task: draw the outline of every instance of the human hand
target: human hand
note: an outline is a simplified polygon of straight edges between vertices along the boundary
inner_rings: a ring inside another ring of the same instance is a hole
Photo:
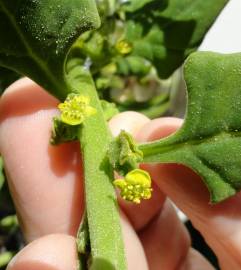
[[[76,246],[74,238],[83,213],[84,206],[81,161],[78,149],[78,143],[70,143],[58,146],[49,146],[49,141],[52,117],[57,113],[56,106],[58,102],[30,80],[22,79],[11,86],[0,99],[0,152],[4,158],[10,188],[16,207],[23,232],[29,244],[18,254],[8,266],[7,270],[77,270],[77,257]],[[149,171],[153,180],[153,197],[137,206],[119,199],[121,209],[121,220],[128,264],[128,269],[149,270],[163,269],[167,270],[176,269],[184,270],[213,269],[211,265],[199,254],[190,247],[190,238],[184,226],[178,218],[174,209],[167,197],[171,198],[176,204],[191,220],[195,226],[202,234],[217,255],[222,269],[241,269],[241,246],[240,241],[241,233],[240,194],[218,205],[213,206],[208,204],[208,193],[198,176],[188,169],[180,165],[168,164],[164,165],[142,165],[145,169]],[[172,133],[180,127],[181,120],[174,118],[162,118],[150,121],[142,115],[135,113],[127,112],[115,116],[110,122],[110,127],[114,135],[118,134],[121,129],[125,129],[134,135],[138,141],[148,141],[164,137]]]

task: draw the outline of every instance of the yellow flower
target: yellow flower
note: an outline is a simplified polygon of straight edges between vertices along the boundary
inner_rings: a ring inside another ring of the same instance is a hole
[[[124,40],[121,40],[117,42],[115,46],[116,49],[119,53],[124,55],[125,54],[129,54],[132,50],[132,46],[128,41]]]
[[[59,104],[58,107],[61,112],[61,118],[62,122],[63,122],[70,125],[78,125],[82,123],[86,118],[87,117],[92,115],[96,113],[95,109],[89,105],[89,98],[86,96],[85,96],[73,93],[69,94],[64,102]]]
[[[120,194],[123,199],[139,204],[140,203],[142,199],[150,199],[151,197],[152,192],[151,183],[151,179],[149,173],[143,170],[139,169],[135,169],[126,174],[126,175],[124,179],[118,179],[114,180],[114,186],[118,187],[119,188],[121,192]]]

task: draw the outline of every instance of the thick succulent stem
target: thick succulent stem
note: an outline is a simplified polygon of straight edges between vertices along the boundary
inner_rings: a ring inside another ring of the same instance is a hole
[[[70,84],[71,90],[79,93],[90,98],[90,106],[94,107],[97,112],[85,120],[81,129],[80,136],[81,150],[83,158],[85,185],[86,207],[89,230],[92,262],[91,269],[114,269],[123,270],[127,269],[125,260],[124,247],[122,237],[118,207],[115,193],[113,185],[113,171],[109,163],[107,156],[107,151],[112,138],[109,129],[105,120],[99,99],[91,77],[88,71],[79,65],[75,65],[75,60],[71,61],[68,66],[68,75],[67,80]]]

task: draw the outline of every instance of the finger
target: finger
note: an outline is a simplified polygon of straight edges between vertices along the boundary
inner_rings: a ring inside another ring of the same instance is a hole
[[[135,137],[135,136],[144,125],[150,122],[150,119],[148,118],[144,115],[140,113],[132,111],[128,111],[117,114],[113,117],[112,118],[109,122],[109,126],[114,137],[118,136],[121,130],[125,130],[127,132],[131,134]]]
[[[148,265],[143,247],[140,241],[140,240],[128,219],[122,211],[121,213],[121,224],[123,235],[124,244],[125,248],[125,252],[127,261],[128,269],[131,270],[135,269],[142,270],[149,270]]]
[[[166,200],[162,208],[160,215],[153,220],[139,235],[145,251],[147,258],[150,270],[169,269],[180,269],[185,270],[189,269],[191,270],[204,269],[206,270],[214,268],[199,254],[194,252],[190,247],[190,238],[186,228],[185,227],[178,217],[176,211],[170,201]]]
[[[188,233],[186,229],[182,223],[177,216],[175,210],[171,204],[170,200],[166,200],[159,215],[142,231],[139,234],[142,243],[148,260],[150,270],[163,269],[178,269],[183,262],[189,249],[190,245],[190,238]]]
[[[56,234],[52,235],[48,235],[38,239],[32,242],[16,255],[10,263],[7,268],[7,270],[21,270],[25,269],[30,270],[77,270],[77,257],[76,245],[74,237],[62,234]]]
[[[77,255],[75,238],[74,237],[62,234],[56,234],[52,235],[48,235],[38,239],[32,242],[16,255],[10,263],[7,268],[7,270],[21,270],[25,269],[30,270],[78,270],[77,261],[78,257]],[[121,221],[122,229],[124,236],[124,242],[126,250],[127,265],[129,270],[135,269],[142,270],[147,270],[148,268],[143,249],[139,240],[136,234],[127,219],[121,214]]]
[[[138,231],[145,227],[160,211],[162,207],[165,197],[158,187],[153,183],[153,193],[151,199],[142,202],[138,205],[132,203],[128,203],[119,196],[118,195],[118,200],[121,207],[134,227]],[[147,117],[142,114],[136,112],[128,111],[129,112],[124,112],[117,115],[110,120],[109,125],[113,135],[116,136],[119,134],[122,129],[130,133],[133,137],[138,139],[137,135],[140,129],[146,124],[151,121]]]
[[[239,269],[241,266],[241,247],[240,243],[241,235],[241,193],[217,205],[209,205],[209,193],[199,177],[189,169],[180,165],[168,164],[164,165],[146,165],[145,168],[149,170],[152,176],[152,178],[164,193],[168,195],[183,212],[189,217],[196,228],[201,232],[205,239],[215,252],[223,269]],[[139,132],[142,140],[154,140],[162,137],[162,133],[166,128],[167,122],[160,119],[147,123]],[[181,126],[177,119],[169,119],[169,126],[173,125],[173,131],[178,129]]]
[[[60,146],[51,146],[49,143],[52,117],[57,114],[56,107],[58,101],[45,92],[44,90],[28,79],[21,79],[8,88],[1,98],[0,103],[0,151],[4,158],[5,166],[8,177],[9,185],[23,231],[27,240],[30,241],[46,234],[57,233],[67,233],[75,236],[83,211],[83,197],[82,172],[79,151],[79,146],[75,143],[64,144]]]

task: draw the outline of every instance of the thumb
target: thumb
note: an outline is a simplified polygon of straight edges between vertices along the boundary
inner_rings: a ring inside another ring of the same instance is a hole
[[[20,270],[24,269],[33,270],[64,270],[68,269],[77,270],[77,258],[76,243],[74,237],[62,234],[55,234],[51,235],[45,236],[36,240],[31,243],[16,255],[10,263],[7,268],[7,270]]]

